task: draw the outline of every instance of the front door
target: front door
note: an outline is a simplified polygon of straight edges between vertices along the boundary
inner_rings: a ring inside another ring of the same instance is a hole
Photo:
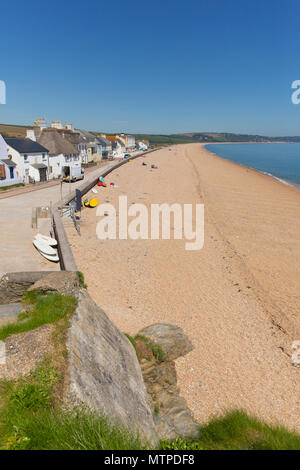
[[[13,179],[14,177],[14,168],[13,167],[9,167],[10,175],[10,179]]]
[[[40,177],[40,181],[42,182],[47,180],[47,169],[45,168],[41,168],[39,169]]]

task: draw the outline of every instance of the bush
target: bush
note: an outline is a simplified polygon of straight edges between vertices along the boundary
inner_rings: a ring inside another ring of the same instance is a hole
[[[51,400],[50,390],[39,386],[35,384],[28,384],[18,388],[11,396],[9,405],[18,407],[16,408],[21,408],[35,410],[39,408],[46,408],[50,406]]]
[[[161,449],[164,450],[203,450],[203,448],[200,442],[199,441],[185,440],[181,439],[183,438],[178,438],[172,441],[166,440],[162,440],[160,444],[161,444]]]

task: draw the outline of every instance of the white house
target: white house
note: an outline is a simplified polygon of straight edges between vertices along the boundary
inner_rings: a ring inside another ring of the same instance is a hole
[[[124,144],[126,148],[126,151],[131,151],[135,150],[135,137],[131,135],[123,134],[121,134],[117,136]]]
[[[7,146],[8,158],[10,160],[16,164],[15,177],[25,183],[45,181],[48,179],[48,166],[49,168],[48,159],[48,149],[36,142],[28,138],[6,138],[5,141]]]
[[[63,176],[67,167],[74,168],[79,168],[81,171],[81,160],[78,148],[68,140],[67,136],[59,131],[54,129],[49,128],[44,130],[36,136],[37,142],[41,145],[47,147],[49,150],[49,179],[58,178]]]
[[[16,163],[8,158],[7,145],[0,133],[0,187],[13,185],[23,182],[17,178],[16,173]]]
[[[112,144],[113,156],[116,158],[124,158],[124,154],[126,153],[126,148],[123,141],[121,139],[117,138],[116,138],[115,142],[112,142]]]

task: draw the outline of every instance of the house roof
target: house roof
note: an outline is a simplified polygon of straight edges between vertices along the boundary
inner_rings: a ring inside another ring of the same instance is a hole
[[[11,167],[15,167],[17,166],[16,163],[9,159],[2,159],[4,158],[0,159],[1,161],[2,162],[6,164],[7,166]]]
[[[75,129],[77,130],[75,131],[79,133],[82,140],[82,142],[91,143],[97,141],[97,137],[89,132],[84,130],[79,129]]]
[[[79,153],[77,147],[71,143],[68,139],[63,136],[63,134],[54,129],[44,129],[38,138],[38,142],[42,145],[45,145],[49,150],[49,155],[54,155],[65,154],[63,155],[77,154]]]
[[[125,147],[125,145],[123,141],[121,139],[117,138],[116,141],[117,143],[123,147]]]
[[[117,136],[115,135],[107,135],[106,138],[108,140],[111,142],[116,142]]]
[[[7,138],[5,139],[4,139],[7,144],[8,145],[16,150],[20,153],[47,153],[49,149],[45,147],[39,143],[32,140],[28,138]]]
[[[97,137],[97,140],[102,144],[104,143],[106,145],[111,145],[111,142],[105,138],[103,137]]]

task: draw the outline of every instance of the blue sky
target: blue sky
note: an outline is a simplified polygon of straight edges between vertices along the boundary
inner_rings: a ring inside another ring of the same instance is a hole
[[[36,117],[73,123],[76,127],[107,132],[134,132],[167,133],[198,131],[219,131],[276,135],[300,135],[300,105],[291,104],[291,83],[300,77],[299,30],[300,2],[296,0],[175,0],[71,1],[67,0],[46,2],[28,0],[24,2],[11,0],[1,4],[0,51],[0,79],[7,83],[7,104],[0,106],[0,123],[31,124]]]

